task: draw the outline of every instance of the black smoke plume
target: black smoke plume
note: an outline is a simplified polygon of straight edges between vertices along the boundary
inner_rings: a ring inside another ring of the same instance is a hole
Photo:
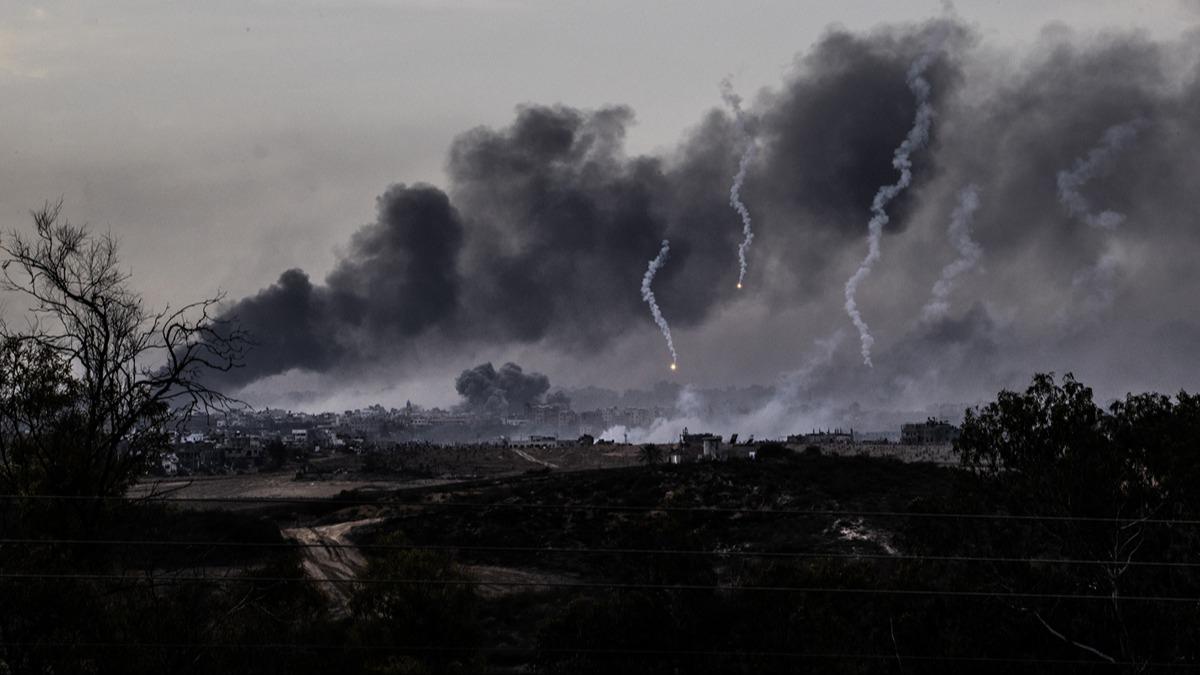
[[[472,342],[539,343],[570,352],[590,354],[646,322],[638,288],[647,255],[670,233],[673,262],[655,282],[677,325],[696,326],[733,298],[728,259],[740,235],[729,227],[725,200],[729,157],[742,143],[733,120],[714,109],[669,157],[627,156],[622,145],[634,113],[622,105],[588,112],[564,106],[524,105],[507,129],[476,128],[461,135],[449,150],[449,194],[429,185],[393,186],[380,197],[378,221],[362,227],[323,285],[314,284],[299,270],[289,271],[274,285],[231,306],[225,316],[242,322],[261,346],[229,383],[237,385],[292,369],[322,372],[404,351],[406,340],[425,334],[442,346]],[[921,40],[904,32],[862,38],[839,32],[831,34],[798,65],[796,75],[763,108],[761,127],[767,157],[752,167],[755,202],[764,203],[762,234],[785,242],[813,238],[814,234],[789,229],[802,222],[818,229],[817,239],[849,240],[861,235],[861,215],[874,187],[888,174],[891,151],[913,118],[913,103],[904,81],[906,66],[921,49]],[[800,256],[802,276],[818,275],[830,261],[807,246],[790,248],[785,244],[775,250]],[[953,79],[953,64],[938,62],[930,75],[937,80]]]
[[[914,157],[912,186],[892,204],[883,234],[889,254],[859,290],[857,301],[872,318],[877,374],[858,373],[852,359],[837,355],[837,382],[852,382],[875,391],[919,391],[935,371],[939,395],[956,396],[955,382],[998,382],[1010,373],[1073,369],[1090,382],[1127,375],[1142,389],[1163,386],[1140,377],[1200,375],[1200,348],[1177,337],[1192,331],[1194,296],[1200,285],[1200,229],[1194,224],[1200,185],[1200,32],[1165,43],[1135,32],[1076,37],[1061,28],[1044,32],[1028,51],[1001,58],[968,27],[952,19],[857,33],[834,28],[798,59],[783,83],[746,98],[761,150],[748,168],[745,199],[755,205],[755,261],[746,280],[754,296],[737,292],[729,258],[741,235],[730,223],[726,198],[731,159],[741,147],[732,118],[714,105],[673,149],[656,155],[630,155],[623,143],[634,112],[621,106],[586,111],[563,105],[522,105],[509,126],[467,130],[450,147],[445,190],[425,185],[391,187],[379,200],[379,217],[354,236],[342,257],[322,281],[295,270],[228,309],[261,343],[229,384],[237,385],[293,369],[327,374],[392,360],[398,373],[406,364],[493,347],[532,346],[576,358],[598,357],[629,335],[655,335],[638,290],[647,255],[669,238],[673,260],[654,281],[657,298],[681,341],[703,327],[711,352],[688,357],[697,364],[740,358],[739,367],[779,370],[810,341],[850,324],[840,310],[842,284],[861,258],[873,193],[896,177],[890,159],[915,117],[905,72],[936,34],[943,47],[927,71],[935,122],[928,147]],[[959,278],[957,311],[940,318],[938,325],[978,328],[936,331],[920,322],[921,308],[940,269],[956,258],[943,233],[964,180],[971,180],[986,197],[973,217],[972,236],[988,255],[987,273]],[[1106,129],[1132,119],[1146,120],[1142,132],[1086,188],[1127,221],[1114,232],[1098,231],[1063,210],[1056,177],[1094,146]],[[714,317],[736,311],[751,302],[767,317],[794,316],[790,334],[755,349],[731,349]],[[1105,300],[1089,306],[1086,326],[1064,311],[1092,294]],[[1114,273],[1094,283],[1088,273],[1101,260],[1112,260]]]
[[[463,371],[455,380],[456,392],[465,399],[464,404],[470,410],[499,415],[524,412],[528,405],[541,402],[550,386],[549,379],[544,375],[532,372],[526,374],[519,365],[510,362],[504,365],[497,371],[490,362]]]

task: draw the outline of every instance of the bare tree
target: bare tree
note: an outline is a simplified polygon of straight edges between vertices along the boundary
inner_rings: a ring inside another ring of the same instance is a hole
[[[14,231],[0,238],[0,288],[32,300],[26,327],[19,331],[0,323],[0,334],[7,358],[59,371],[60,381],[43,390],[59,393],[53,414],[39,405],[21,413],[21,393],[37,391],[14,379],[0,400],[0,476],[22,490],[64,490],[74,494],[120,495],[164,447],[168,425],[199,410],[225,409],[235,401],[206,385],[205,375],[238,367],[248,343],[241,329],[214,318],[220,294],[175,308],[151,309],[128,284],[131,275],[121,269],[117,241],[109,234],[96,234],[61,217],[62,200],[32,213],[36,230],[32,237]],[[41,427],[28,413],[47,415],[70,428],[70,440]],[[33,382],[53,377],[53,373],[30,374]],[[54,485],[28,484],[37,477]]]

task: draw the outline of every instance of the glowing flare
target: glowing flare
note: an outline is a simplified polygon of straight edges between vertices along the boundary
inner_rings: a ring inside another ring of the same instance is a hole
[[[674,371],[677,370],[677,365],[676,363],[672,363],[670,366],[670,370]]]

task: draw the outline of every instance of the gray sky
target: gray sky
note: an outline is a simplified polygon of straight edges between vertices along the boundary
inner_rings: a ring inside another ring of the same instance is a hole
[[[590,111],[611,104],[628,104],[637,116],[625,137],[627,154],[670,155],[710,109],[721,106],[716,83],[727,74],[750,101],[761,90],[779,90],[796,63],[835,23],[856,34],[884,24],[925,21],[943,14],[941,2],[598,2],[498,0],[450,1],[223,1],[176,3],[116,1],[6,3],[0,15],[0,225],[26,228],[29,209],[62,195],[68,215],[119,235],[136,284],[153,302],[178,302],[223,289],[235,300],[270,285],[285,268],[301,267],[317,281],[333,268],[355,231],[376,219],[376,199],[390,184],[423,181],[446,187],[446,155],[456,135],[479,125],[502,129],[513,122],[515,105],[560,103]],[[725,305],[678,331],[681,347],[709,362],[691,372],[698,382],[761,381],[795,367],[812,342],[840,326],[852,331],[840,306],[841,282],[826,287],[826,302],[793,307],[778,303]],[[1174,0],[960,1],[953,10],[979,39],[973,51],[1018,61],[1060,23],[1082,42],[1110,31],[1143,31],[1151,41],[1178,42],[1197,22],[1196,6]],[[648,316],[643,334],[611,342],[581,365],[576,352],[519,341],[492,348],[475,343],[454,354],[407,361],[384,382],[338,379],[346,400],[419,397],[443,402],[454,399],[446,376],[484,359],[518,358],[525,367],[545,371],[558,383],[643,384],[660,376],[643,371],[662,357]],[[765,323],[791,329],[827,312],[829,327],[796,333],[794,347],[780,348],[778,338],[745,327]],[[948,180],[928,231],[940,232],[954,189]],[[287,386],[332,388],[329,379],[293,374]],[[863,250],[852,246],[830,280],[850,269]],[[899,284],[881,267],[870,284]],[[858,341],[851,334],[843,350],[852,355]]]

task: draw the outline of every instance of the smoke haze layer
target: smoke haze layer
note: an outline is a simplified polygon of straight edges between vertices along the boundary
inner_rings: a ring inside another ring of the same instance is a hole
[[[343,247],[332,270],[322,276],[295,269],[263,276],[278,279],[227,309],[252,331],[260,346],[225,384],[233,387],[303,375],[331,389],[373,377],[395,383],[418,377],[448,382],[468,364],[514,360],[546,373],[562,385],[647,386],[662,369],[660,337],[649,330],[640,290],[648,256],[670,238],[672,259],[653,280],[657,301],[688,348],[688,376],[700,384],[770,382],[802,365],[808,345],[854,323],[846,320],[844,285],[862,261],[863,226],[880,186],[896,184],[896,147],[919,117],[909,69],[940,40],[941,48],[921,74],[937,119],[926,147],[911,157],[910,182],[889,204],[873,238],[889,255],[873,261],[872,277],[853,294],[855,310],[871,318],[871,369],[861,368],[863,354],[846,340],[795,394],[871,405],[978,400],[1002,386],[1020,386],[1034,370],[1074,371],[1105,395],[1129,390],[1195,388],[1200,338],[1192,297],[1200,290],[1200,231],[1194,226],[1200,142],[1200,35],[1165,44],[1131,32],[1079,37],[1062,28],[1046,31],[1024,52],[999,54],[965,24],[941,20],[856,33],[833,29],[798,57],[783,82],[747,98],[759,151],[745,171],[744,199],[755,207],[755,263],[746,274],[756,293],[740,297],[724,272],[743,234],[729,225],[729,160],[744,150],[735,119],[722,109],[703,111],[677,144],[652,155],[629,155],[622,142],[634,113],[622,105],[586,110],[563,105],[521,105],[510,125],[466,130],[449,149],[446,186],[394,185],[378,199],[378,215]],[[1061,202],[1059,174],[1076,169],[1109,128],[1142,119],[1136,138],[1090,173],[1077,192],[1126,220],[1116,231],[1093,227]],[[969,259],[945,231],[966,176],[983,196],[970,221],[970,240],[987,253],[987,274],[953,274],[953,303],[923,321],[924,309],[947,264]]]

